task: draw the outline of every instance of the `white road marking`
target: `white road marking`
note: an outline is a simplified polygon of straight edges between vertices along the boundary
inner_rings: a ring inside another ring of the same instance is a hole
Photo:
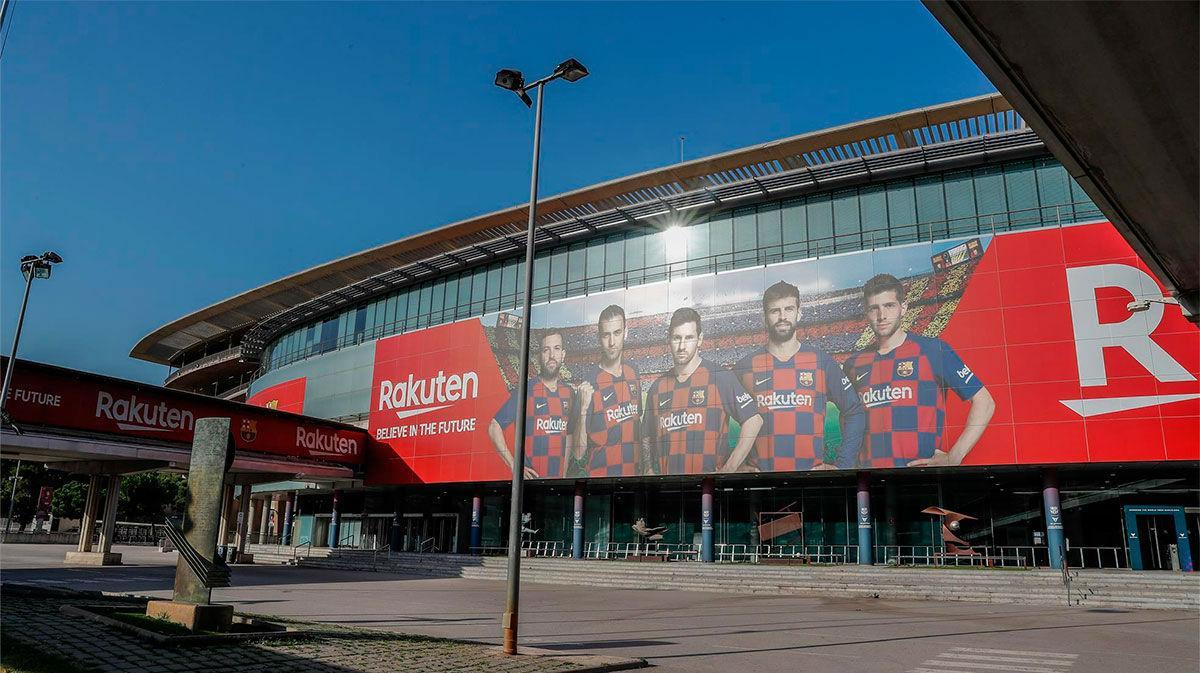
[[[936,658],[925,661],[918,667],[911,669],[909,673],[983,673],[992,672],[1033,673],[1066,673],[1076,662],[1079,654],[983,648],[956,647],[939,654]]]
[[[1005,650],[1001,649],[974,648],[956,647],[950,650],[954,652],[962,652],[1007,655],[1013,655],[1034,656],[1050,658],[1061,658],[1074,659],[1078,658],[1079,654],[1030,651]]]
[[[1054,669],[1036,666],[1026,666],[1007,664],[942,660],[934,660],[924,661],[923,666],[944,666],[960,667],[974,669],[982,669],[998,671],[1010,671],[1020,673],[1056,673],[1064,669]]]
[[[959,659],[966,659],[971,660],[976,659],[994,662],[1009,663],[1021,663],[1043,665],[1070,666],[1074,663],[1074,659],[1049,659],[1026,656],[1014,657],[978,654],[958,653],[943,653],[940,657],[953,657]]]

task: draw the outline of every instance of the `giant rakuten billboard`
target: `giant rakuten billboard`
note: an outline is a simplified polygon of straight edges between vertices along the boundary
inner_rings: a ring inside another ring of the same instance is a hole
[[[1200,459],[1200,333],[1175,306],[1150,302],[1148,311],[1130,312],[1129,303],[1141,299],[1164,300],[1162,288],[1110,224],[1098,223],[914,244],[657,282],[539,305],[533,309],[531,377],[526,420],[526,474],[537,479],[936,466],[1187,460]],[[376,349],[369,431],[388,446],[371,458],[370,480],[379,483],[501,480],[508,476],[512,457],[520,313],[505,312],[381,340]]]

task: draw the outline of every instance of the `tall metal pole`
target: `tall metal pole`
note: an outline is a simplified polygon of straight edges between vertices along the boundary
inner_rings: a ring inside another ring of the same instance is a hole
[[[6,406],[13,373],[18,346],[35,269],[30,265],[27,276],[27,281],[16,327],[8,365],[5,371],[2,388],[0,388],[0,413]]]
[[[509,529],[507,595],[506,609],[503,619],[504,636],[503,649],[506,654],[517,654],[520,556],[523,478],[525,447],[525,425],[528,390],[534,253],[535,249],[535,227],[543,100],[545,82],[537,83],[537,89],[532,166],[527,231],[523,306],[515,431],[513,454],[513,471]]]

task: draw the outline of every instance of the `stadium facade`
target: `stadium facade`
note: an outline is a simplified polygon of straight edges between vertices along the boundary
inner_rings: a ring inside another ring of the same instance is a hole
[[[538,255],[534,269],[532,378],[526,444],[528,544],[539,552],[605,557],[648,556],[743,561],[782,557],[831,562],[1045,564],[1191,569],[1199,536],[1200,331],[1163,297],[1162,287],[1036,136],[999,96],[984,96],[798,136],[604,183],[547,199],[539,205]],[[263,484],[254,493],[283,512],[282,494],[297,494],[292,544],[382,546],[413,551],[482,552],[503,546],[512,455],[525,208],[518,207],[459,222],[295,274],[176,320],[139,341],[132,356],[171,366],[167,385],[365,426],[375,440],[358,480],[331,484]]]

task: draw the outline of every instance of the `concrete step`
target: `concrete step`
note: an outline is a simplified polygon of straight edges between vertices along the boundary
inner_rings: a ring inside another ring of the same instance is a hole
[[[778,595],[783,594],[846,597],[869,597],[1053,605],[1067,604],[1066,591],[1059,572],[1044,570],[1017,571],[893,568],[878,566],[795,567],[684,563],[656,564],[550,558],[524,559],[522,580],[537,583],[574,584],[618,588],[641,588]],[[1134,573],[1126,571],[1082,571],[1074,582],[1074,593],[1086,606],[1118,608],[1194,609],[1200,606],[1200,577],[1177,574]],[[431,554],[390,554],[356,550],[337,550],[322,557],[306,557],[299,562],[305,567],[384,572],[503,581],[507,574],[506,559],[499,557],[478,557]]]

